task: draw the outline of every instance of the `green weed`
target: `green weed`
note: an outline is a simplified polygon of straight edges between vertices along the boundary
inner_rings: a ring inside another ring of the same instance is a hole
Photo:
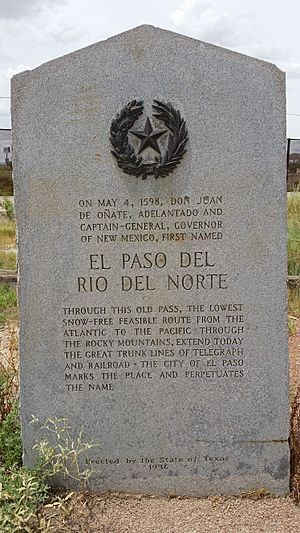
[[[291,276],[300,276],[300,187],[298,186],[295,192],[288,193],[287,212],[288,210],[288,274]],[[288,297],[289,295],[289,314],[291,315],[300,316],[300,287],[296,286],[295,288],[289,290]],[[289,320],[289,330],[293,335],[294,327]]]
[[[288,331],[289,335],[295,335],[296,333],[296,326],[294,321],[292,317],[289,314],[288,319]]]
[[[32,530],[29,526],[29,522],[35,515],[36,510],[40,503],[44,501],[48,489],[45,481],[38,476],[35,471],[31,472],[26,468],[21,466],[22,456],[22,449],[20,423],[18,402],[14,401],[10,411],[0,425],[0,525],[1,531],[9,533],[22,532],[26,531],[31,532]]]
[[[1,531],[9,533],[24,532],[32,533],[31,521],[36,519],[37,510],[42,503],[46,501],[49,492],[49,488],[45,479],[41,476],[41,472],[37,472],[33,469],[31,470],[25,467],[20,467],[14,466],[7,470],[1,467],[0,472],[0,521]]]
[[[16,317],[17,311],[17,294],[16,289],[9,286],[5,284],[0,284],[0,324],[4,323],[9,319]]]
[[[7,198],[4,198],[2,201],[2,205],[5,211],[5,213],[7,217],[10,221],[14,220],[15,216],[14,208],[13,204],[11,200]]]
[[[21,466],[22,462],[22,451],[21,432],[18,401],[14,401],[12,405],[12,409],[0,425],[0,465],[6,470],[11,468],[15,465]]]
[[[44,423],[40,423],[37,417],[33,417],[32,423],[39,426],[41,431],[46,432],[47,438],[37,443],[33,448],[37,451],[42,465],[43,471],[47,471],[49,476],[61,474],[63,478],[70,478],[77,482],[82,490],[84,490],[93,471],[90,467],[81,471],[78,460],[80,456],[85,455],[85,452],[93,447],[93,444],[83,442],[83,430],[81,430],[75,439],[71,432],[71,428],[66,419],[62,418],[47,419]]]
[[[9,533],[40,531],[47,532],[53,531],[51,523],[51,517],[45,517],[43,512],[39,512],[41,505],[46,502],[47,511],[55,510],[53,517],[55,519],[56,511],[60,509],[64,512],[66,511],[66,504],[72,493],[63,498],[52,494],[48,484],[50,478],[59,474],[77,481],[81,487],[85,487],[92,472],[92,469],[80,470],[78,457],[93,446],[82,441],[82,430],[77,437],[72,436],[70,427],[65,419],[47,419],[44,423],[40,423],[38,419],[33,417],[32,423],[38,424],[41,431],[46,435],[45,439],[35,445],[34,449],[38,452],[38,458],[35,468],[31,469],[20,467],[20,425],[18,419],[17,407],[6,418],[0,429],[0,452],[1,456],[0,479],[0,530]],[[14,437],[7,438],[10,432],[16,433]]]
[[[288,202],[287,206],[288,212],[288,274],[297,276],[300,275],[300,192],[296,191],[288,194]]]
[[[1,310],[16,306],[17,304],[17,298],[16,289],[9,286],[5,284],[0,284],[0,308]]]

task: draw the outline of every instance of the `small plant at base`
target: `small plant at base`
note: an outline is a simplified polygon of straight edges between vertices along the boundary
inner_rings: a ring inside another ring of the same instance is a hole
[[[79,456],[96,445],[83,442],[82,438],[83,430],[81,429],[77,437],[73,438],[71,434],[71,427],[64,418],[47,419],[44,423],[40,424],[39,419],[33,416],[31,423],[40,425],[40,429],[45,431],[52,436],[51,441],[43,440],[35,444],[33,448],[38,452],[41,467],[46,473],[47,477],[51,477],[57,474],[62,474],[64,478],[70,478],[79,483],[81,490],[85,489],[89,479],[93,472],[92,468],[81,470],[79,464]],[[38,463],[37,468],[40,468]]]
[[[17,315],[17,298],[16,289],[9,286],[5,284],[0,284],[0,324],[5,324],[11,319],[15,318]],[[1,251],[0,254],[1,256]]]
[[[49,488],[43,475],[34,469],[30,470],[21,466],[22,450],[20,424],[18,402],[15,400],[10,411],[5,418],[0,424],[0,461],[1,465],[0,470],[0,531],[5,533],[26,532],[32,532],[30,521],[35,519],[37,509],[46,499],[48,494]]]
[[[61,472],[64,477],[69,477],[81,483],[81,488],[85,487],[93,469],[80,470],[79,461],[79,456],[94,445],[83,443],[81,430],[76,439],[71,439],[71,428],[65,419],[49,419],[42,423],[34,416],[32,423],[36,423],[51,436],[51,444],[46,440],[36,444],[33,448],[38,452],[39,456],[36,466],[31,469],[12,464],[13,460],[20,461],[18,445],[10,440],[5,443],[1,449],[0,486],[0,532],[9,533],[43,531],[43,533],[54,531],[52,527],[52,521],[56,519],[57,510],[68,511],[68,501],[73,493],[68,493],[65,497],[55,496],[49,499],[50,488],[48,484],[49,478]],[[15,422],[13,410],[11,414],[7,416],[5,422],[9,423],[9,417],[11,417],[10,425]],[[44,513],[45,507],[41,510],[41,505],[46,502],[47,513]],[[15,430],[20,439],[19,429],[16,424]],[[4,429],[3,439],[6,434]],[[3,430],[3,421],[1,427]]]
[[[289,314],[288,319],[288,334],[292,336],[296,334],[296,327],[292,317]]]
[[[5,213],[7,217],[10,221],[14,220],[15,216],[14,207],[12,202],[8,198],[4,198],[4,199],[2,202],[3,207],[5,211]]]
[[[10,412],[0,424],[0,465],[6,470],[11,468],[16,465],[21,466],[22,462],[22,451],[21,432],[18,401],[15,401]]]
[[[49,488],[45,480],[40,477],[40,473],[22,466],[21,468],[14,466],[8,470],[0,467],[0,521],[1,531],[9,533],[21,532],[25,531],[29,533],[33,531],[29,524],[30,520],[35,517],[38,506],[45,501],[48,496]]]

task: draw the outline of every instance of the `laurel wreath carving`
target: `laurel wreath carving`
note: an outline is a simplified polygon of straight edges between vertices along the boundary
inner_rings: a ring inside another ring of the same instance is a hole
[[[153,175],[157,178],[164,177],[173,172],[181,160],[186,151],[186,146],[188,139],[188,132],[185,121],[182,118],[179,111],[174,108],[171,103],[165,103],[154,100],[153,108],[155,112],[153,116],[163,123],[170,130],[167,149],[164,155],[155,157],[155,162],[151,163],[144,163],[142,157],[135,154],[135,152],[128,139],[128,134],[135,122],[144,111],[143,101],[131,100],[121,111],[111,123],[110,134],[110,140],[114,150],[111,152],[116,159],[119,167],[127,174],[133,175],[137,177],[141,176],[145,180],[148,176]]]

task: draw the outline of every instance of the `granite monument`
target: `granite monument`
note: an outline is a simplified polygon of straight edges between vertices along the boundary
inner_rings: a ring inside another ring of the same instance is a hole
[[[22,433],[25,465],[34,465],[33,444],[41,438],[38,428],[29,424],[32,415],[44,418],[66,417],[75,432],[83,426],[85,439],[96,444],[84,461],[93,468],[91,488],[162,494],[197,495],[237,493],[265,488],[278,495],[289,491],[288,402],[288,367],[286,319],[285,124],[285,75],[274,65],[158,28],[143,25],[15,76],[12,81],[13,157],[18,237]]]

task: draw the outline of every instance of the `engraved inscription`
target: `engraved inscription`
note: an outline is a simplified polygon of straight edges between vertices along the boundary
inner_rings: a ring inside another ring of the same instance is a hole
[[[187,195],[165,198],[145,196],[132,200],[115,197],[82,199],[78,200],[79,238],[85,251],[86,261],[81,265],[82,271],[74,280],[74,293],[80,295],[82,303],[91,294],[108,295],[104,305],[78,305],[71,302],[63,307],[61,316],[64,363],[62,374],[65,390],[70,393],[112,394],[135,383],[151,388],[155,382],[162,385],[170,381],[239,380],[245,378],[246,366],[245,336],[247,332],[244,316],[245,311],[243,302],[228,301],[226,294],[232,282],[213,245],[224,238],[226,201],[222,194],[212,196],[203,194],[193,198]],[[157,294],[163,297],[164,303],[145,305],[139,296]],[[117,290],[121,297],[120,305],[109,305],[109,295]],[[136,241],[155,244],[143,252],[132,243]],[[180,248],[165,249],[161,244],[181,242]],[[209,295],[202,304],[195,301],[195,293]],[[133,294],[137,305],[125,304],[127,294]],[[180,300],[180,294],[192,294],[187,303]],[[144,139],[144,132],[136,132]],[[194,245],[185,248],[185,242]],[[149,136],[153,133],[148,124]]]

